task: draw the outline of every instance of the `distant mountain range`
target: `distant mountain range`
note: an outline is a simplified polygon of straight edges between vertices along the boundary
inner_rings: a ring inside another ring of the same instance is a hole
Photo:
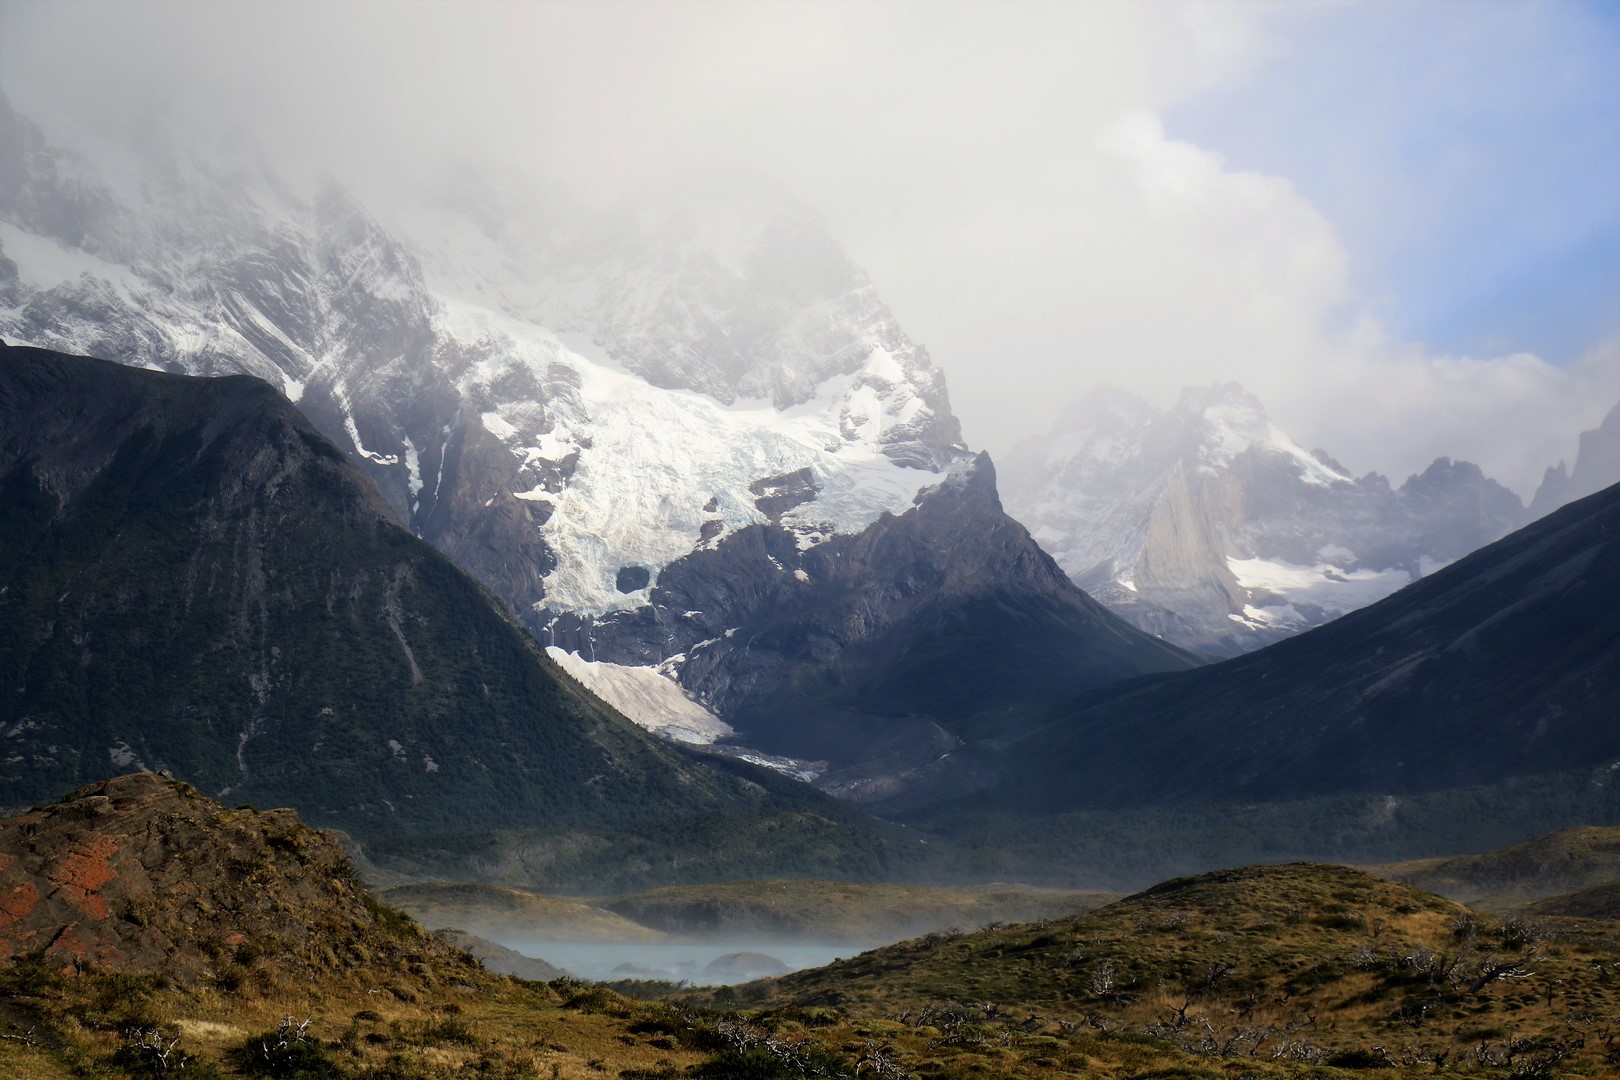
[[[562,673],[485,591],[397,523],[364,474],[273,389],[250,377],[195,379],[8,345],[0,353],[0,658],[15,693],[0,698],[0,802],[17,803],[128,767],[168,768],[227,798],[296,806],[319,822],[348,829],[374,862],[397,871],[606,892],[747,873],[882,878],[1021,876],[1062,883],[1099,882],[1102,869],[988,841],[961,822],[1044,821],[1083,812],[1098,843],[1131,814],[1195,813],[1203,828],[1230,828],[1240,808],[1346,796],[1379,800],[1393,822],[1436,791],[1495,802],[1500,785],[1551,776],[1536,825],[1620,815],[1610,774],[1620,761],[1614,702],[1620,699],[1620,486],[1591,496],[1332,624],[1222,664],[1122,680],[1104,635],[1129,659],[1145,640],[1086,601],[1025,611],[976,591],[972,568],[994,575],[1006,558],[1062,582],[1061,571],[1010,521],[999,534],[951,528],[952,502],[993,498],[985,465],[873,534],[907,558],[931,587],[886,598],[903,619],[877,655],[849,649],[837,682],[808,676],[780,690],[784,716],[816,719],[777,727],[784,749],[812,753],[811,731],[861,747],[888,772],[829,767],[823,785],[934,830],[934,836],[888,827],[793,780],[729,759],[686,752],[629,724]],[[1104,686],[1049,706],[1065,675],[1043,682],[1050,652],[1017,655],[1019,623],[1072,621]],[[858,607],[801,608],[778,599],[773,615],[801,641]],[[1319,819],[1285,811],[1285,850],[1330,853],[1339,841],[1310,832]],[[854,574],[889,551],[837,539],[819,547]],[[1512,821],[1459,819],[1451,806],[1447,837],[1511,831]],[[896,722],[887,730],[860,730],[886,698]],[[956,666],[964,648],[978,648],[994,663]],[[1031,825],[1053,842],[1068,830]]]
[[[1235,385],[1190,390],[1165,414],[1121,394],[1096,394],[1005,465],[1006,514],[995,466],[963,445],[939,373],[812,214],[769,184],[737,179],[722,197],[676,192],[632,215],[579,216],[500,178],[458,177],[435,202],[373,210],[333,185],[300,193],[262,165],[210,163],[152,144],[115,172],[59,147],[0,100],[0,334],[127,364],[8,348],[0,372],[0,662],[20,689],[0,711],[0,801],[30,801],[123,767],[171,767],[216,796],[287,803],[361,838],[369,856],[399,870],[608,891],[740,872],[901,877],[939,865],[939,851],[780,774],[979,845],[952,873],[997,875],[1045,857],[956,832],[960,814],[1039,820],[1237,799],[1273,805],[1314,791],[1399,800],[1532,775],[1570,777],[1620,756],[1614,747],[1612,492],[1599,493],[1476,553],[1527,518],[1521,501],[1470,464],[1442,458],[1398,487],[1298,445]],[[1615,413],[1570,466],[1551,470],[1533,508],[1579,493],[1614,468]],[[704,755],[643,737],[586,687],[650,726],[710,747]],[[1290,851],[1335,852],[1288,821]],[[1226,664],[1197,661],[1267,646]]]
[[[817,217],[768,182],[732,178],[721,194],[668,191],[633,213],[594,215],[556,206],[531,186],[494,177],[450,176],[437,197],[376,213],[334,185],[299,192],[261,162],[208,161],[157,142],[117,151],[118,169],[103,168],[96,152],[69,152],[0,99],[0,335],[34,345],[188,374],[252,373],[276,387],[370,476],[399,520],[484,583],[545,643],[578,654],[575,674],[610,695],[630,684],[643,692],[614,699],[650,726],[671,728],[653,701],[688,715],[687,738],[711,739],[733,727],[737,746],[814,761],[777,763],[852,791],[901,783],[910,769],[948,753],[967,714],[1015,700],[1075,693],[1121,676],[1186,667],[1192,659],[1094,605],[1001,510],[989,461],[963,445],[940,372],[896,322]]]
[[[1068,410],[1047,434],[1024,441],[1002,469],[1007,506],[1087,592],[1140,627],[1205,656],[1228,656],[1258,648],[1367,605],[1573,499],[1620,481],[1620,406],[1598,431],[1585,433],[1574,473],[1551,469],[1527,512],[1519,498],[1469,463],[1441,458],[1397,487],[1376,473],[1357,477],[1323,450],[1307,450],[1272,423],[1258,399],[1234,384],[1186,389],[1167,413],[1121,391],[1099,390]]]

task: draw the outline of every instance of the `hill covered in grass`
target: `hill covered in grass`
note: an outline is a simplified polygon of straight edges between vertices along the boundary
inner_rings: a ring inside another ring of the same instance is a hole
[[[534,891],[489,883],[427,882],[390,888],[380,893],[382,899],[429,926],[453,926],[491,938],[525,938],[573,941],[657,941],[666,935],[590,902],[548,895]]]
[[[1525,908],[1526,914],[1532,917],[1565,917],[1620,920],[1620,881],[1611,881],[1539,900]]]
[[[1383,867],[1380,871],[1400,880],[1469,903],[1498,908],[1507,908],[1620,880],[1620,826],[1587,826],[1554,831],[1514,845],[1482,854],[1411,862]]]
[[[935,886],[837,882],[809,879],[775,879],[661,887],[588,902],[490,883],[424,882],[382,890],[381,898],[429,926],[453,926],[498,939],[624,942],[673,940],[770,941],[882,944],[932,931],[1038,919],[1090,910],[1117,898],[1117,894],[1072,891],[1006,884]]]
[[[777,980],[705,992],[700,999],[768,1009],[832,1008],[849,1015],[881,1015],[935,1045],[993,1042],[998,1030],[1045,1038],[1046,1061],[1106,1058],[1113,1042],[1158,1048],[1158,1068],[1185,1068],[1153,1075],[1206,1075],[1173,1055],[1318,1066],[1501,1070],[1519,1075],[1597,1075],[1620,1064],[1620,1049],[1605,1022],[1620,1006],[1620,940],[1611,931],[1554,937],[1524,920],[1492,921],[1452,901],[1346,867],[1298,864],[1247,868],[1173,880],[1088,914],[963,934],[933,934]]]

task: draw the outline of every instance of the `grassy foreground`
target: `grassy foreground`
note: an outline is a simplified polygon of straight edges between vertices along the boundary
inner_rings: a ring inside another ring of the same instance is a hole
[[[454,1078],[905,1077],[1098,1077],[1122,1080],[1218,1080],[1243,1077],[1613,1077],[1620,1069],[1620,925],[1594,920],[1493,919],[1433,895],[1339,866],[1256,867],[1174,881],[1086,915],[963,933],[938,933],[766,983],[685,993],[683,1001],[643,1001],[573,981],[530,983],[489,975],[381,907],[379,925],[394,943],[369,966],[339,966],[317,981],[284,978],[277,958],[213,942],[215,975],[189,984],[159,976],[90,974],[68,977],[26,961],[0,972],[0,1075],[31,1080],[114,1077]]]
[[[957,935],[936,934],[767,982],[695,993],[691,1000],[752,1009],[833,1009],[846,1016],[884,1017],[888,1036],[907,1048],[919,1076],[1017,1075],[1155,1077],[1360,1074],[1613,1077],[1620,1074],[1620,928],[1614,922],[1486,917],[1443,898],[1343,867],[1292,865],[1228,871],[1173,881],[1087,915]]]
[[[566,979],[532,983],[495,974],[365,891],[333,836],[306,829],[289,810],[226,809],[172,778],[137,773],[87,786],[59,802],[0,822],[0,1077],[24,1080],[257,1077],[302,1080],[829,1078],[1101,1077],[1116,1080],[1449,1075],[1525,1080],[1620,1076],[1620,920],[1481,915],[1451,900],[1344,866],[1262,866],[1173,880],[1089,913],[931,934],[775,980],[703,991],[666,984],[589,985]]]

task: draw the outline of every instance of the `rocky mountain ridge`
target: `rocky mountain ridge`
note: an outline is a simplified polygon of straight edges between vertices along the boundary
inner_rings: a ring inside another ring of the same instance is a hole
[[[847,534],[899,505],[964,451],[937,368],[905,335],[815,217],[782,192],[719,220],[694,220],[677,210],[646,227],[575,228],[583,237],[530,236],[523,189],[497,209],[462,200],[441,208],[429,235],[418,218],[392,230],[335,183],[297,193],[266,165],[201,159],[160,143],[143,149],[141,191],[133,197],[104,183],[94,161],[61,149],[0,99],[0,143],[9,165],[0,175],[1,331],[21,342],[191,374],[252,373],[282,388],[318,427],[362,461],[402,520],[473,571],[521,612],[546,599],[552,611],[612,609],[634,603],[615,588],[620,565],[660,566],[697,546],[706,520],[727,529],[766,518],[749,487],[803,469],[815,474],[821,514],[800,524],[807,539],[824,523]],[[647,519],[639,535],[614,538],[623,564],[595,562],[565,530],[571,483],[589,504],[610,497]],[[504,293],[464,286],[494,213],[503,223],[497,242],[510,251],[544,244],[546,257],[505,263]],[[628,428],[676,425],[652,445]],[[655,462],[667,466],[654,486],[634,474]]]
[[[1548,469],[1529,506],[1528,512],[1532,519],[1544,516],[1566,504],[1596,492],[1620,480],[1620,403],[1606,415],[1599,427],[1580,433],[1577,456],[1571,466],[1562,461]]]

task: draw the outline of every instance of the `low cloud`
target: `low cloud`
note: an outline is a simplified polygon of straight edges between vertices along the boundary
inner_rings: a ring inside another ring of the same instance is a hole
[[[0,0],[0,81],[19,104],[91,139],[126,139],[150,123],[212,139],[234,134],[258,144],[289,174],[331,172],[364,191],[440,181],[448,163],[473,171],[513,168],[603,199],[684,170],[753,169],[778,177],[824,215],[907,327],[944,368],[969,441],[1001,454],[1096,383],[1119,383],[1164,405],[1181,385],[1237,380],[1251,387],[1299,441],[1326,448],[1351,468],[1402,477],[1441,453],[1475,460],[1523,494],[1620,395],[1620,362],[1613,342],[1565,368],[1526,355],[1438,356],[1385,330],[1337,223],[1284,177],[1241,168],[1165,127],[1175,107],[1252,79],[1310,15],[1294,5],[1207,3],[342,3],[89,3]],[[1333,114],[1322,116],[1320,153],[1335,155]]]

